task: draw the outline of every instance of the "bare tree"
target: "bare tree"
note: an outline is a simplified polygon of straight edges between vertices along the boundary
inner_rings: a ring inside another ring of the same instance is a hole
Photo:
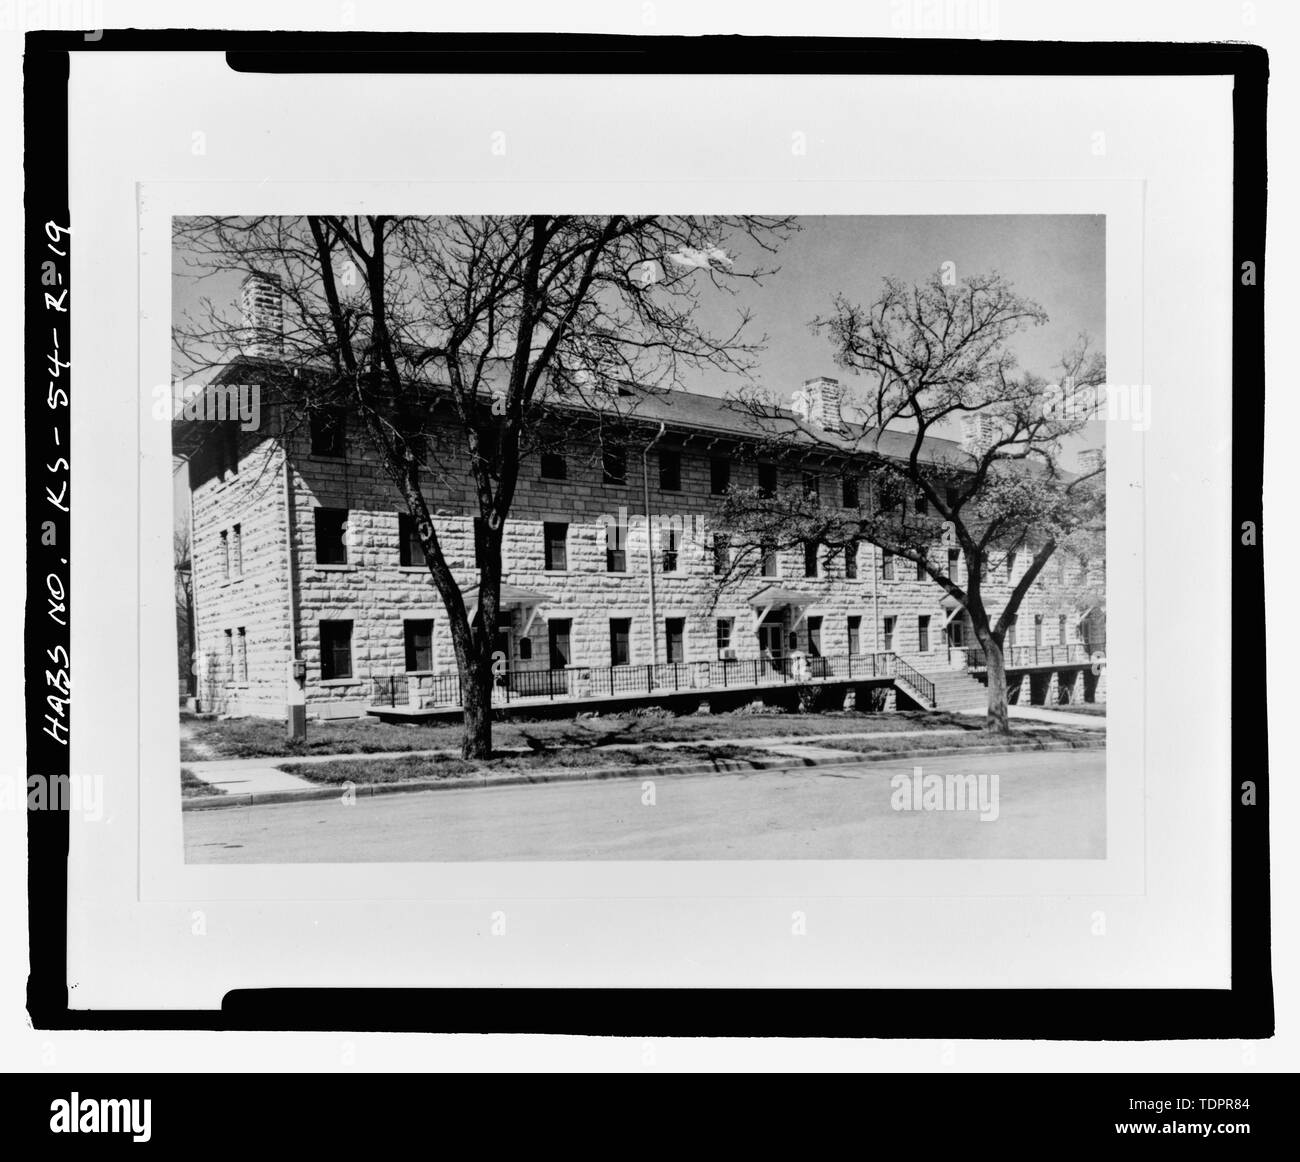
[[[765,552],[819,542],[840,556],[864,540],[916,564],[965,610],[987,662],[989,731],[1009,733],[1004,640],[1022,602],[1055,551],[1094,555],[1104,519],[1103,463],[1076,475],[1061,468],[1061,441],[1082,429],[1094,409],[1075,405],[1104,381],[1105,364],[1084,336],[1062,357],[1059,382],[1052,392],[1044,379],[1019,371],[1009,343],[1018,331],[1048,321],[1042,307],[1018,294],[1003,277],[994,272],[948,286],[938,273],[923,285],[908,287],[891,278],[866,308],[837,295],[832,313],[811,324],[832,341],[838,364],[855,375],[848,411],[854,422],[834,431],[795,415],[772,396],[752,389],[738,393],[732,404],[762,436],[761,454],[866,471],[869,485],[855,510],[826,506],[811,489],[797,484],[768,494],[756,489],[735,491],[725,500],[723,524],[748,550],[737,555],[735,569],[752,572]],[[986,602],[986,580],[1006,566],[1011,553],[1028,562],[1001,610]],[[962,447],[934,440],[938,424],[973,416],[985,416],[984,436]],[[964,586],[949,572],[947,548],[959,549],[967,572]]]
[[[197,693],[196,678],[194,671],[195,651],[195,633],[193,595],[193,580],[190,531],[188,525],[173,530],[173,559],[175,610],[178,641],[178,669],[187,693],[191,695]]]
[[[794,223],[781,217],[534,216],[498,217],[324,216],[178,219],[175,239],[199,275],[225,270],[274,272],[284,293],[283,365],[306,372],[281,381],[290,410],[301,419],[320,409],[342,409],[356,418],[410,515],[446,612],[459,668],[466,758],[491,756],[491,666],[500,608],[501,546],[523,462],[567,434],[622,432],[641,397],[678,386],[682,371],[706,367],[746,375],[762,340],[749,337],[747,311],[738,309],[733,327],[715,336],[700,320],[698,309],[705,291],[734,292],[734,284],[772,273],[764,264]],[[447,561],[425,494],[431,481],[463,479],[469,473],[482,523],[477,615],[473,621]],[[182,329],[175,342],[188,375],[228,359],[248,337],[237,320],[208,303],[201,317]]]

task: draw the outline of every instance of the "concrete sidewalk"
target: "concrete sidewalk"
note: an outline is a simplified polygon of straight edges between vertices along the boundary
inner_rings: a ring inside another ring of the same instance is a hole
[[[320,790],[322,785],[278,769],[278,765],[305,764],[426,757],[431,759],[460,757],[455,749],[443,749],[204,760],[182,762],[196,777],[231,794],[254,794]],[[591,748],[595,750],[644,750],[650,748],[675,749],[691,747],[745,746],[769,752],[775,758],[793,758],[814,762],[842,760],[846,750],[816,745],[828,741],[882,740],[924,736],[966,735],[971,732],[956,727],[926,730],[837,732],[809,735],[772,735],[753,738],[736,737],[636,743],[614,743]],[[1054,725],[1104,727],[1105,721],[1035,709],[1036,713],[1016,715],[1025,718],[1039,718]],[[531,754],[528,747],[503,748],[501,754]],[[1039,728],[1028,727],[1030,733]]]

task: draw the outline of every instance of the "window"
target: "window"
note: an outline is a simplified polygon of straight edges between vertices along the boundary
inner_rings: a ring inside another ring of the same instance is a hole
[[[625,447],[620,443],[609,442],[604,445],[602,454],[603,470],[603,479],[605,484],[623,485],[627,484],[627,460]]]
[[[897,616],[887,616],[883,618],[883,647],[886,652],[891,652],[894,647],[894,638]]]
[[[521,661],[529,661],[532,657],[532,643],[531,639],[527,637],[522,637],[518,643],[518,654]]]
[[[847,618],[848,654],[853,655],[861,654],[861,615],[854,615]]]
[[[239,439],[238,430],[232,425],[223,426],[218,452],[220,463],[219,469],[220,477],[223,481],[229,476],[237,476],[239,471]]]
[[[956,583],[958,578],[960,550],[950,548],[947,552],[947,566],[949,579]]]
[[[775,543],[768,541],[761,546],[762,560],[762,575],[766,577],[777,577],[779,573],[779,563]]]
[[[716,644],[719,656],[732,649],[733,619],[726,618],[716,620]]]
[[[821,636],[823,619],[819,616],[811,616],[807,618],[808,630],[808,655],[815,658],[822,656],[822,649]]]
[[[567,571],[567,523],[544,522],[545,567],[546,571]]]
[[[230,569],[231,563],[230,552],[229,535],[227,530],[221,530],[220,535],[220,541],[222,560],[223,580],[230,580]]]
[[[224,631],[225,639],[225,680],[228,684],[233,681],[234,673],[234,659],[233,630],[229,629]]]
[[[346,538],[348,519],[348,509],[316,508],[314,512],[315,530],[316,560],[318,564],[346,564],[348,559]]]
[[[1058,643],[1063,645],[1067,644],[1067,616],[1061,613],[1058,617]]]
[[[817,577],[819,565],[818,554],[818,543],[813,540],[806,540],[804,544],[804,560],[805,576],[811,578]]]
[[[764,498],[770,498],[774,496],[778,487],[778,471],[776,465],[768,463],[759,463],[758,468],[758,481],[759,495]]]
[[[426,562],[424,551],[416,531],[416,521],[410,513],[398,513],[399,537],[399,564],[404,567],[425,566]]]
[[[433,670],[432,644],[433,640],[433,622],[430,618],[404,621],[405,667],[407,672],[429,672]]]
[[[916,562],[916,580],[921,581],[928,580],[927,563],[923,554]]]
[[[1014,648],[1016,644],[1017,632],[1017,619],[1014,615],[1010,620],[1006,632],[1005,639],[1005,643],[1008,649]]]
[[[353,624],[351,620],[321,620],[320,625],[321,678],[325,681],[347,679],[352,678],[351,647]]]
[[[673,618],[665,620],[666,661],[670,664],[684,662],[684,629],[685,621],[681,618]]]
[[[892,580],[894,576],[894,555],[891,550],[882,550],[881,563],[881,571],[882,579],[887,580]]]
[[[610,619],[610,654],[612,666],[622,666],[630,664],[630,619]]]
[[[903,498],[902,487],[899,481],[891,476],[887,476],[879,481],[876,489],[877,505],[880,512],[889,512],[900,505]]]
[[[856,579],[858,575],[858,559],[859,543],[855,540],[849,543],[845,549],[845,579]]]
[[[475,568],[483,569],[488,556],[488,530],[486,522],[483,517],[474,517],[473,523],[474,558]]]
[[[721,457],[712,457],[710,463],[710,490],[713,495],[720,495],[725,493],[729,487],[731,475],[731,464],[729,459]]]
[[[819,498],[820,494],[820,479],[818,473],[806,471],[803,474],[803,486],[805,494],[808,498]]]
[[[242,527],[239,523],[232,526],[231,545],[233,576],[242,577]]]
[[[859,507],[859,482],[856,476],[845,475],[842,479],[842,508],[855,509]]]
[[[922,615],[918,617],[918,651],[922,653],[930,652],[930,615]]]
[[[606,551],[606,572],[617,573],[627,572],[626,529],[615,521],[605,523]]]
[[[928,514],[929,508],[929,502],[927,496],[922,492],[918,492],[914,499],[914,511],[917,516],[923,516]]]
[[[567,463],[564,454],[559,452],[543,452],[540,458],[540,467],[542,479],[562,481],[567,479]]]
[[[548,622],[548,637],[550,669],[563,669],[570,664],[571,656],[570,639],[571,619],[555,619]]]
[[[1057,570],[1057,583],[1063,585],[1066,583],[1066,559],[1064,553],[1058,553]]]
[[[953,510],[959,506],[961,499],[961,494],[960,489],[956,486],[950,485],[945,487],[945,496],[948,509]]]
[[[715,577],[725,575],[730,569],[730,537],[725,534],[718,533],[713,536],[713,568]]]
[[[235,679],[238,684],[247,685],[248,681],[247,642],[246,627],[238,627],[235,634]]]
[[[1035,614],[1034,621],[1034,641],[1035,647],[1041,647],[1043,643],[1043,614]]]
[[[662,491],[680,491],[681,485],[681,453],[675,450],[661,450],[658,457],[659,467],[659,486]]]
[[[1015,551],[1009,551],[1006,558],[1006,578],[1009,583],[1013,575],[1017,555]]]
[[[671,573],[678,571],[680,540],[677,530],[670,527],[663,530],[662,551],[662,572]]]
[[[332,410],[320,410],[312,412],[310,419],[310,453],[314,456],[341,458],[345,457],[346,441],[346,425],[344,413]]]

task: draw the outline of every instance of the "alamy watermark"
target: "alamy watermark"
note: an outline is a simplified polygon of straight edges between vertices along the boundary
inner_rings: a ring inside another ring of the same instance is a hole
[[[980,822],[996,821],[999,816],[999,776],[995,774],[923,774],[923,769],[917,765],[910,776],[902,773],[891,777],[891,808],[896,811],[978,811]]]
[[[261,387],[255,384],[213,384],[187,387],[182,379],[170,384],[159,384],[152,389],[153,402],[152,417],[158,421],[221,422],[238,421],[243,431],[254,431],[260,426],[261,408]]]

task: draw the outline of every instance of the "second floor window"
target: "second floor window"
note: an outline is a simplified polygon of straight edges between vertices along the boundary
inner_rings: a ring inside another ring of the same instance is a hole
[[[1067,644],[1067,616],[1061,613],[1058,617],[1058,643],[1063,645]]]
[[[761,545],[762,561],[762,575],[766,577],[775,577],[779,575],[779,568],[777,552],[775,544],[768,542]]]
[[[881,558],[881,575],[883,580],[892,580],[894,576],[894,554],[888,550],[883,550]]]
[[[921,556],[916,563],[916,580],[921,581],[927,580],[928,576],[925,558]]]
[[[567,571],[567,523],[545,522],[544,527],[545,569],[549,571]]]
[[[845,550],[845,575],[846,579],[856,579],[858,576],[858,557],[859,545],[857,541],[852,541],[847,546]]]
[[[602,458],[604,483],[609,484],[622,485],[627,483],[627,460],[625,447],[618,443],[606,443],[603,449]]]
[[[231,531],[231,563],[234,576],[238,577],[242,576],[242,528],[241,524],[235,524]]]
[[[814,578],[818,576],[819,563],[818,558],[818,551],[819,547],[816,541],[809,540],[804,542],[804,557],[805,577]]]
[[[716,576],[725,575],[729,570],[731,562],[731,553],[730,538],[724,534],[715,534],[713,541],[713,571]]]
[[[230,568],[231,564],[229,534],[227,530],[221,530],[219,535],[220,541],[222,559],[223,579],[229,580],[230,576]]]
[[[606,564],[607,572],[620,573],[627,571],[627,565],[626,530],[616,523],[607,523],[605,527],[606,543]]]
[[[663,573],[672,573],[678,571],[679,541],[679,535],[675,529],[669,528],[663,530],[662,537],[662,553],[661,564]]]
[[[540,457],[540,464],[541,476],[545,479],[564,481],[567,477],[567,465],[564,453],[553,451],[551,452],[543,452]]]
[[[345,456],[346,440],[346,422],[343,413],[330,410],[318,410],[312,412],[310,418],[310,455],[340,458]]]
[[[316,560],[318,564],[346,564],[348,560],[347,541],[348,509],[316,508],[314,512],[315,530]]]
[[[713,495],[721,495],[727,492],[730,484],[731,472],[731,465],[730,460],[724,457],[713,457],[710,462],[710,490]]]
[[[803,474],[803,486],[805,494],[808,498],[815,499],[820,497],[820,479],[817,473],[805,471]]]
[[[399,564],[404,567],[426,566],[424,551],[416,531],[416,520],[408,513],[398,513],[399,533]]]
[[[856,476],[847,475],[842,478],[842,507],[852,509],[859,508],[859,482]]]
[[[681,452],[666,449],[659,452],[659,488],[664,491],[679,491],[681,487]]]
[[[759,495],[764,498],[774,497],[778,487],[778,472],[776,464],[760,463],[758,467],[758,483]]]
[[[1006,578],[1008,582],[1012,580],[1015,567],[1016,559],[1017,555],[1015,551],[1009,551],[1006,558]]]
[[[947,552],[947,558],[948,578],[955,583],[958,578],[960,550],[950,548]]]

